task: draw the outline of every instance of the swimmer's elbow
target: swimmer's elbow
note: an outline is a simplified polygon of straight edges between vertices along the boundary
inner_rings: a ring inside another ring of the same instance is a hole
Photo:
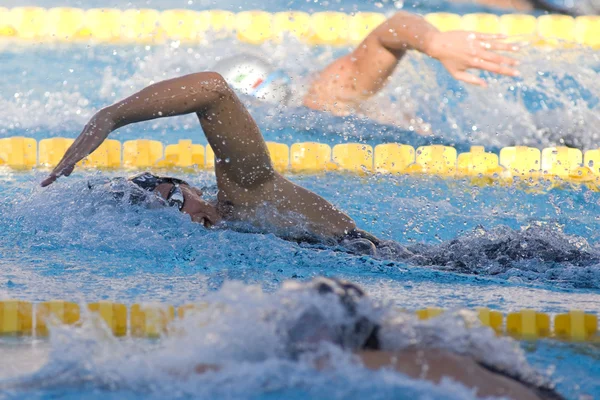
[[[213,107],[218,106],[221,102],[230,100],[235,97],[235,93],[223,76],[216,72],[208,71],[193,74],[180,78],[183,80],[180,86],[185,87],[194,98],[192,104],[192,108],[197,112],[205,112]]]
[[[222,96],[231,95],[233,91],[223,76],[217,72],[208,71],[197,73],[192,75],[193,81],[200,84],[199,90],[203,91],[208,90],[217,93]]]
[[[212,81],[216,84],[221,85],[228,86],[226,81],[225,79],[220,73],[212,71],[206,71],[204,72],[197,73],[198,77],[199,75],[200,80]]]

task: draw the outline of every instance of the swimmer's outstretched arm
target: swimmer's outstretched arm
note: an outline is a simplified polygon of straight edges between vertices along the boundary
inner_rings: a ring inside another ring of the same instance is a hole
[[[439,60],[455,79],[486,87],[485,81],[467,72],[468,69],[477,69],[510,76],[517,76],[519,72],[513,68],[519,63],[512,58],[500,55],[496,51],[516,51],[514,44],[504,43],[502,35],[490,35],[463,31],[441,32],[420,16],[406,12],[399,12],[373,30],[361,44],[350,54],[336,60],[322,71],[304,100],[305,105],[315,109],[330,108],[330,104],[334,101],[345,103],[358,102],[378,92],[386,83],[388,78],[394,71],[398,63],[408,50],[416,50]]]
[[[273,178],[274,173],[268,150],[256,123],[235,94],[219,74],[211,72],[202,72],[156,83],[125,99],[101,110],[88,122],[84,129],[49,176],[42,182],[42,186],[47,186],[63,175],[68,176],[73,171],[75,164],[90,154],[116,129],[137,122],[192,113],[197,114],[205,134],[219,161],[216,166],[217,172],[222,172],[226,177],[242,187],[252,187]]]

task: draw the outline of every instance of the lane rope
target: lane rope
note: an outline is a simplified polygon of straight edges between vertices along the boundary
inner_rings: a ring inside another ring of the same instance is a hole
[[[600,148],[583,152],[579,149],[564,147],[538,148],[522,146],[502,148],[498,154],[485,151],[483,146],[474,146],[467,152],[459,154],[455,148],[441,145],[424,146],[416,148],[406,144],[388,143],[375,146],[357,143],[338,144],[332,147],[323,143],[311,142],[295,143],[290,146],[282,143],[266,142],[275,168],[282,173],[313,174],[333,171],[360,175],[389,174],[433,176],[457,179],[465,178],[480,186],[492,184],[511,184],[544,190],[584,185],[593,190],[600,188]],[[83,168],[118,170],[132,170],[151,169],[188,171],[214,169],[214,152],[209,145],[196,144],[189,140],[181,140],[176,144],[165,145],[157,140],[139,139],[122,143],[116,140],[107,140],[92,154],[78,165]],[[54,138],[39,140],[22,137],[0,138],[0,165],[14,170],[49,169],[57,164],[74,140],[69,138]]]
[[[373,29],[387,18],[383,13],[360,12],[349,14],[338,12],[319,12],[311,14],[299,11],[271,13],[258,10],[235,13],[221,10],[196,11],[182,9],[161,11],[150,9],[98,9],[19,7],[11,9],[0,7],[0,38],[24,40],[37,43],[91,41],[100,43],[141,44],[160,44],[169,41],[179,41],[199,44],[208,38],[221,37],[234,37],[245,43],[258,44],[268,41],[280,42],[287,36],[292,36],[304,43],[315,45],[356,45]],[[503,34],[527,40],[538,46],[569,47],[578,44],[600,49],[600,16],[582,16],[575,18],[563,15],[544,15],[539,17],[523,14],[512,14],[498,15],[482,13],[467,14],[462,16],[450,13],[431,13],[424,17],[442,31],[455,30],[471,30],[484,33]]]
[[[177,307],[170,305],[162,305],[134,304],[129,307],[122,303],[102,301],[81,306],[75,303],[59,300],[38,303],[16,300],[0,300],[0,335],[17,336],[28,336],[33,335],[43,337],[48,335],[48,321],[53,320],[63,324],[76,325],[80,320],[83,306],[93,313],[98,313],[115,336],[150,337],[159,337],[172,331],[171,323],[177,318],[183,320],[187,314],[204,312],[211,306],[207,303],[188,304]],[[598,330],[598,315],[580,310],[572,310],[567,313],[553,315],[528,309],[506,314],[486,308],[477,308],[475,311],[482,325],[490,327],[500,335],[507,335],[523,340],[535,340],[545,338],[574,342],[589,342],[600,343],[600,336]],[[415,313],[420,320],[426,320],[440,316],[445,311],[440,308],[419,309]]]

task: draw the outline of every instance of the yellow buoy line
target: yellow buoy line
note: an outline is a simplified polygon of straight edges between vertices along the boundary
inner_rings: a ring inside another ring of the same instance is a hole
[[[150,9],[132,9],[124,10],[108,8],[97,9],[21,7],[11,9],[0,7],[0,38],[14,38],[37,42],[66,42],[89,41],[104,43],[141,43],[145,44],[162,43],[171,40],[199,43],[208,37],[236,37],[242,42],[258,44],[268,41],[281,41],[286,35],[293,36],[305,43],[315,45],[346,45],[357,44],[374,28],[386,19],[386,15],[380,13],[360,12],[348,14],[340,12],[319,12],[311,14],[299,11],[271,13],[259,10],[235,13],[221,10],[196,11],[181,9],[161,11]],[[524,14],[507,14],[500,16],[482,13],[460,15],[448,13],[433,13],[425,15],[427,19],[441,30],[471,30],[486,33],[497,33],[513,36],[530,36],[534,44],[558,47],[571,44],[578,44],[600,48],[600,16],[583,16],[575,18],[562,15],[547,15],[536,17]]]
[[[16,300],[0,300],[0,336],[29,336],[34,335],[41,337],[48,335],[48,325],[54,322],[70,325],[77,325],[81,320],[81,313],[97,313],[115,336],[148,337],[159,337],[177,330],[172,326],[176,318],[180,320],[191,314],[205,312],[211,306],[207,303],[187,304],[183,306],[134,304],[129,307],[122,303],[107,301],[102,301],[81,306],[75,303],[59,300],[38,303]],[[578,310],[573,310],[566,313],[553,315],[528,309],[506,314],[486,308],[477,308],[476,313],[482,325],[492,328],[500,335],[508,335],[519,339],[532,340],[547,338],[576,342],[600,342],[598,330],[598,315]],[[445,311],[440,308],[426,308],[414,312],[420,320],[426,320],[440,316]],[[228,312],[226,308],[221,307],[223,312]]]
[[[600,149],[584,151],[566,147],[538,148],[522,146],[502,148],[498,154],[485,151],[483,146],[472,146],[468,152],[459,154],[455,148],[441,145],[424,146],[416,148],[406,144],[392,143],[381,144],[374,147],[359,143],[338,144],[332,147],[323,143],[311,142],[295,143],[290,146],[282,143],[266,142],[275,168],[282,173],[316,173],[335,171],[362,175],[373,174],[396,174],[425,175],[452,178],[470,178],[476,183],[505,182],[536,186],[542,183],[550,183],[550,187],[567,184],[584,184],[593,189],[600,187]],[[155,140],[140,139],[122,142],[115,140],[107,140],[92,154],[79,164],[83,168],[136,170],[145,169],[213,169],[215,160],[212,148],[208,145],[195,144],[190,140],[181,140],[176,144],[165,145]],[[0,138],[0,165],[16,170],[29,170],[33,168],[52,168],[57,164],[74,140],[69,138],[54,138],[39,140],[22,137]]]

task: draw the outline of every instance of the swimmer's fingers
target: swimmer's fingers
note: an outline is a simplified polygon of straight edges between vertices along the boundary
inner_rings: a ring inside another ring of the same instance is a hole
[[[481,53],[480,58],[486,61],[492,62],[492,63],[511,66],[515,66],[519,65],[519,61],[513,58],[505,56],[489,51],[485,51]]]
[[[41,186],[46,187],[54,182],[61,176],[69,176],[74,169],[74,165],[71,164],[64,166],[62,161],[50,174],[47,178],[42,181]]]
[[[453,74],[452,75],[455,79],[468,83],[479,86],[483,87],[487,87],[487,83],[482,79],[476,76],[464,71],[460,71]]]
[[[58,177],[53,173],[51,173],[48,177],[41,182],[41,186],[44,187],[46,187],[55,182]]]
[[[507,36],[502,34],[494,34],[476,33],[475,36],[476,39],[486,41],[495,41],[504,40],[508,37]]]
[[[498,74],[509,76],[518,76],[521,74],[517,70],[509,66],[500,64],[482,59],[478,58],[473,61],[471,66],[482,70]]]
[[[516,52],[520,50],[520,48],[517,44],[503,41],[497,41],[493,40],[489,41],[485,40],[481,40],[481,46],[485,49],[495,51],[499,51]]]

